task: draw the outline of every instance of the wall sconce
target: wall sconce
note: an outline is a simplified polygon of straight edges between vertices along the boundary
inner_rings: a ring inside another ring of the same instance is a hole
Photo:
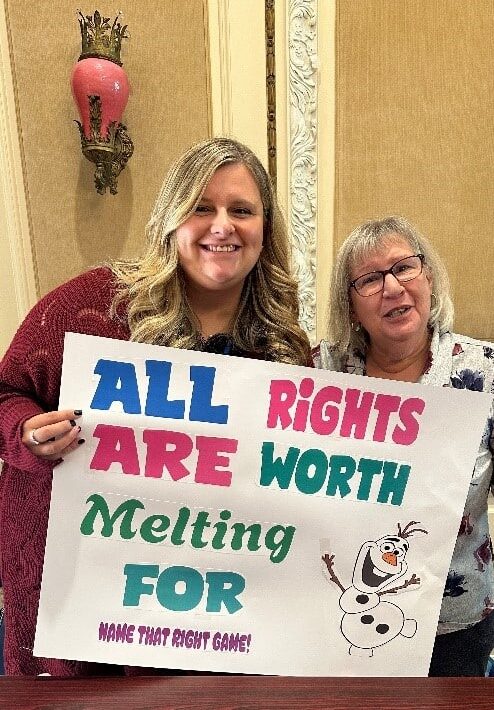
[[[79,11],[79,22],[82,40],[82,50],[78,60],[72,71],[71,82],[73,95],[79,111],[81,122],[77,121],[80,133],[82,152],[86,158],[96,164],[94,180],[97,192],[103,195],[108,187],[111,194],[117,194],[117,178],[133,153],[133,144],[124,125],[120,122],[129,94],[129,82],[120,60],[121,41],[129,36],[126,33],[127,25],[122,26],[118,20],[118,14],[110,27],[110,18],[101,17],[99,12],[95,10],[93,18],[89,15],[85,16]]]

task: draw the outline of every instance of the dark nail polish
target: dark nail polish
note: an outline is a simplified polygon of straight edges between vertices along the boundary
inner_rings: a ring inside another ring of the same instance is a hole
[[[74,426],[75,428],[76,424],[75,420],[70,420],[70,423],[73,428]]]
[[[78,444],[80,445],[84,443],[86,441],[84,440],[86,439],[82,438],[78,440]]]
[[[74,416],[78,416],[82,415],[82,410],[74,410]]]

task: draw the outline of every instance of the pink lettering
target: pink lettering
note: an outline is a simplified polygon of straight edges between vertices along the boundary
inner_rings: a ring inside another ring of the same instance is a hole
[[[387,430],[389,422],[390,414],[399,410],[401,401],[400,397],[386,394],[377,394],[374,404],[374,409],[378,410],[378,414],[374,429],[373,440],[379,442],[384,442],[386,438]]]
[[[279,421],[281,425],[282,429],[286,429],[292,422],[292,417],[289,410],[294,404],[297,394],[297,387],[291,380],[272,380],[270,387],[270,403],[267,420],[267,428],[275,428]]]
[[[347,389],[345,397],[346,404],[340,431],[341,437],[351,437],[353,432],[353,438],[360,439],[364,439],[371,408],[375,397],[374,393],[370,392],[362,392],[357,389]]]
[[[393,431],[392,438],[395,443],[403,445],[409,445],[416,441],[419,431],[419,424],[414,415],[421,415],[425,408],[425,402],[419,398],[410,398],[402,402],[399,412],[399,416],[404,428],[397,424]]]
[[[140,469],[134,430],[129,427],[115,426],[102,424],[98,424],[95,429],[93,434],[99,441],[89,468],[94,470],[107,471],[113,463],[120,463],[123,474],[139,475]]]
[[[176,481],[190,474],[189,470],[183,465],[182,460],[186,458],[191,454],[193,447],[193,441],[189,436],[183,433],[163,430],[145,430],[143,433],[143,440],[147,445],[147,452],[145,470],[145,477],[161,478],[163,475],[163,469],[166,468],[171,478]]]
[[[342,399],[343,393],[341,389],[333,386],[327,386],[320,389],[314,398],[311,411],[311,419],[310,417],[311,426],[314,432],[321,435],[329,435],[333,433],[338,425],[339,417],[339,411],[337,407],[329,404],[331,402],[339,404]]]
[[[216,437],[211,437],[197,436],[196,441],[196,445],[198,452],[198,456],[195,480],[199,483],[226,486],[230,486],[231,482],[232,472],[228,470],[219,470],[218,467],[224,467],[230,464],[230,458],[221,454],[226,453],[236,453],[238,445],[238,440]]]

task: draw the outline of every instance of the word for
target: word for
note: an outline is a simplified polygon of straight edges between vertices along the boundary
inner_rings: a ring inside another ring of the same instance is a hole
[[[202,650],[208,650],[246,653],[250,652],[251,634],[230,633],[205,631],[190,629],[159,627],[140,625],[136,627],[134,624],[106,622],[101,621],[99,627],[99,641],[131,644],[137,641],[139,645],[156,646]]]
[[[315,381],[311,378],[303,378],[298,386],[290,380],[272,380],[270,387],[270,402],[267,420],[267,428],[275,428],[279,425],[283,430],[288,428],[303,432],[309,427],[314,433],[325,436],[334,435],[346,438],[365,439],[368,435],[373,441],[384,442],[390,436],[394,444],[409,445],[416,441],[419,431],[419,423],[417,417],[423,413],[425,406],[424,400],[414,397],[404,399],[399,396],[363,391],[351,388],[344,390],[335,386],[324,386],[315,391]]]
[[[94,534],[96,521],[99,521],[98,532],[104,537],[113,537],[115,527],[120,519],[118,534],[121,539],[129,540],[138,535],[145,542],[153,544],[166,542],[175,546],[183,545],[186,541],[195,549],[209,547],[215,550],[221,550],[227,547],[234,551],[246,550],[250,552],[255,552],[264,548],[270,552],[269,558],[272,563],[280,563],[284,561],[290,549],[295,533],[295,526],[276,524],[264,530],[262,523],[229,522],[233,513],[226,509],[219,511],[219,520],[210,521],[210,513],[205,510],[192,510],[184,506],[174,513],[174,519],[163,513],[142,517],[146,507],[143,502],[135,498],[126,499],[111,513],[107,502],[102,495],[94,493],[85,500],[91,506],[80,524],[80,530],[83,535],[90,536]]]
[[[102,359],[99,359],[93,372],[101,377],[90,405],[92,409],[109,410],[113,402],[120,402],[124,412],[128,414],[142,414],[142,408],[135,367],[132,363]],[[170,361],[146,360],[145,365],[148,382],[144,412],[148,416],[172,419],[186,419],[186,401],[181,399],[168,399],[168,394],[173,365]],[[228,405],[212,405],[213,391],[216,368],[195,365],[189,367],[190,379],[193,385],[187,417],[189,421],[223,424],[228,422]]]
[[[236,572],[216,571],[207,572],[204,578],[201,572],[193,568],[180,565],[170,566],[161,571],[158,565],[129,563],[124,566],[124,574],[126,578],[123,601],[123,606],[139,606],[142,595],[151,595],[155,593],[157,599],[161,606],[171,611],[184,612],[196,608],[206,596],[206,612],[220,612],[223,605],[229,614],[233,614],[240,610],[243,606],[237,597],[245,590],[245,578]],[[157,582],[144,582],[144,578]]]
[[[176,482],[192,473],[184,462],[196,448],[197,454],[194,477],[196,483],[224,486],[231,486],[232,472],[225,468],[230,462],[229,455],[237,452],[238,440],[219,437],[201,436],[192,437],[184,433],[163,430],[143,429],[142,438],[146,446],[146,459],[144,469],[144,477],[161,478],[165,469],[172,480]],[[140,475],[141,471],[134,428],[128,427],[98,424],[92,435],[99,440],[89,468],[106,472],[114,462],[120,464],[123,474]]]
[[[342,499],[352,492],[352,485],[357,486],[356,499],[366,501],[370,499],[374,477],[380,477],[380,486],[376,500],[380,503],[389,503],[401,506],[410,473],[410,466],[392,461],[386,461],[362,458],[357,461],[348,455],[332,455],[328,458],[325,452],[317,449],[307,449],[301,453],[300,448],[290,447],[284,459],[280,456],[275,459],[274,442],[264,442],[262,448],[262,462],[260,478],[260,486],[269,487],[275,481],[280,489],[287,489],[294,486],[299,492],[310,495],[317,493],[325,487],[325,494],[332,497],[339,495]]]

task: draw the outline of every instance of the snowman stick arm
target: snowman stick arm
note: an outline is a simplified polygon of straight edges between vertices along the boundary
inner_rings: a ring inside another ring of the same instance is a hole
[[[420,578],[415,575],[415,572],[410,579],[405,581],[402,585],[378,592],[376,593],[380,596],[387,594],[394,594],[401,590],[406,588],[412,585],[416,585],[420,584]]]
[[[337,576],[334,572],[333,567],[334,559],[334,555],[330,555],[326,553],[322,557],[322,559],[325,563],[329,574],[330,580],[338,586],[342,592],[345,592],[345,589]]]

